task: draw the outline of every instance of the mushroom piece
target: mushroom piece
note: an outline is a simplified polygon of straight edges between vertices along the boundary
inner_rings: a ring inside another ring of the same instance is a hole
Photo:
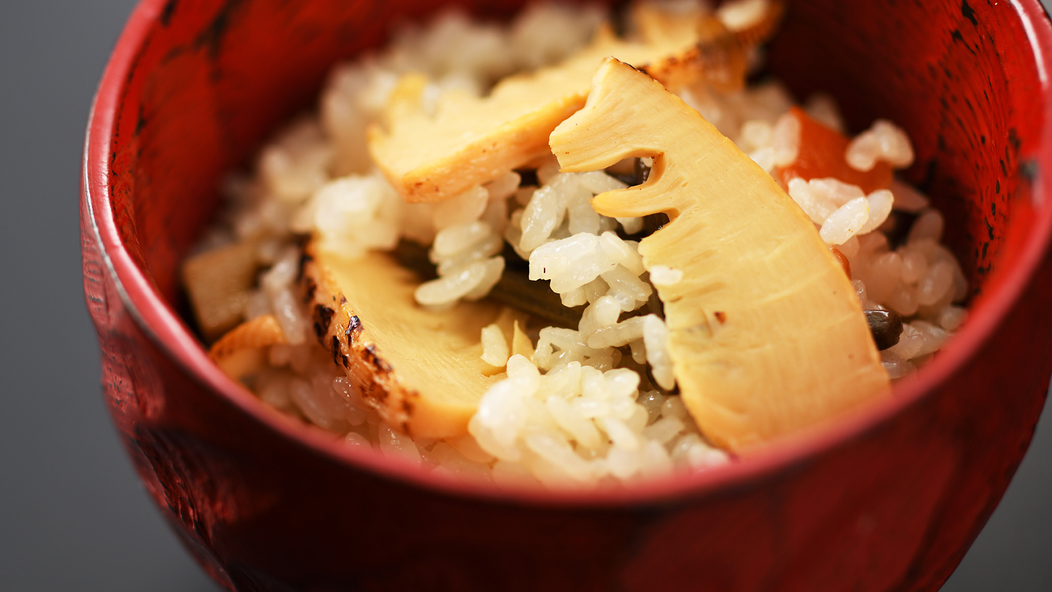
[[[413,272],[401,266],[391,255],[374,252],[352,260],[321,250],[313,243],[306,245],[301,274],[302,293],[318,339],[345,373],[364,401],[378,412],[387,424],[413,436],[425,438],[453,437],[466,433],[467,425],[486,389],[500,378],[494,367],[482,360],[481,329],[499,320],[502,306],[489,302],[463,302],[437,312],[416,305],[413,294],[421,279]]]
[[[818,423],[872,398],[887,396],[890,384],[853,288],[811,221],[773,179],[695,111],[649,76],[611,58],[598,69],[585,107],[558,127],[549,142],[564,171],[596,171],[628,157],[654,157],[653,168],[645,184],[596,195],[592,204],[600,214],[618,217],[665,213],[671,222],[640,242],[639,251],[648,270],[660,265],[684,271],[680,282],[657,287],[665,312],[669,335],[667,345],[683,401],[703,432],[716,444],[738,452]]]

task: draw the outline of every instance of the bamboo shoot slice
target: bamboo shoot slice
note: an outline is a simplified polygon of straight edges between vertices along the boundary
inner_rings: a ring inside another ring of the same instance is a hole
[[[682,281],[658,287],[669,331],[668,348],[684,403],[706,435],[716,444],[739,452],[824,421],[867,400],[888,395],[890,385],[853,289],[812,223],[775,181],[694,110],[644,73],[613,59],[605,61],[594,77],[592,91],[584,108],[559,126],[551,136],[551,147],[565,171],[596,171],[628,157],[655,157],[649,180],[642,185],[600,194],[592,202],[597,212],[609,216],[642,216],[660,212],[667,214],[671,222],[641,242],[638,249],[648,270],[660,264],[684,272]]]
[[[209,350],[209,357],[229,377],[240,381],[266,368],[266,353],[269,346],[286,344],[287,340],[275,316],[269,313],[240,324],[220,338]]]
[[[417,438],[455,437],[466,433],[467,424],[487,388],[502,377],[482,360],[481,329],[499,318],[502,306],[487,302],[463,302],[437,313],[417,305],[412,294],[420,282],[414,273],[400,266],[390,255],[375,252],[354,260],[320,250],[313,244],[306,246],[301,279],[305,301],[313,320],[315,334],[367,403],[376,410],[386,423]]]
[[[547,139],[554,127],[582,107],[590,88],[590,76],[606,56],[615,56],[627,62],[642,65],[660,58],[685,52],[692,44],[681,35],[661,35],[655,30],[646,43],[637,43],[619,40],[607,26],[598,31],[588,47],[559,65],[503,79],[487,97],[477,97],[463,92],[449,91],[441,96],[433,113],[426,106],[424,97],[427,81],[422,75],[405,75],[393,92],[384,114],[384,129],[374,126],[367,134],[369,150],[373,160],[409,203],[439,202],[548,154]]]

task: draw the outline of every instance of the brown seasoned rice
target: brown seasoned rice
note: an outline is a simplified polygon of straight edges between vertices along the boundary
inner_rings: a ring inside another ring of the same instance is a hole
[[[503,75],[560,61],[584,44],[604,14],[593,7],[534,5],[508,26],[476,22],[457,12],[445,13],[426,26],[403,29],[387,49],[335,68],[320,99],[319,112],[288,123],[261,152],[254,171],[227,183],[228,210],[202,244],[208,247],[252,240],[264,270],[243,311],[244,319],[274,313],[289,344],[269,347],[269,366],[251,385],[263,402],[344,436],[349,446],[368,446],[437,472],[492,481],[501,486],[613,483],[724,464],[730,457],[707,443],[676,395],[662,316],[647,310],[655,285],[672,285],[684,278],[682,270],[659,266],[646,272],[631,236],[644,228],[642,218],[603,218],[591,208],[593,195],[626,185],[610,172],[562,173],[554,158],[538,164],[534,186],[513,170],[440,204],[407,204],[370,162],[365,149],[365,129],[374,122],[401,73],[426,72],[431,99],[452,87],[479,95]],[[507,374],[483,396],[467,435],[442,441],[415,440],[384,424],[309,336],[309,321],[294,292],[299,252],[295,236],[314,233],[322,248],[354,258],[372,250],[392,250],[404,239],[426,245],[438,276],[421,284],[414,294],[418,305],[433,307],[486,297],[509,265],[507,247],[528,263],[530,280],[548,280],[566,307],[586,306],[576,329],[554,326],[535,329],[527,346],[492,325],[482,331],[483,360]],[[816,225],[823,240],[847,257],[854,286],[864,309],[888,308],[902,315],[905,327],[898,343],[880,354],[891,378],[904,377],[926,362],[967,317],[960,305],[968,291],[959,263],[941,241],[943,219],[922,194],[902,183],[867,194],[858,187],[831,178],[789,181],[787,191]],[[728,95],[696,84],[679,94],[767,171],[795,162],[801,128],[786,112],[794,102],[780,84],[769,82]],[[879,120],[852,140],[846,157],[853,167],[865,171],[880,159],[902,169],[914,160],[908,136],[891,122]],[[804,105],[810,115],[836,129],[844,129],[834,101],[818,94]],[[897,220],[896,212],[918,215],[902,243],[894,245],[885,234]],[[745,19],[761,0],[744,0],[720,10],[723,19]]]

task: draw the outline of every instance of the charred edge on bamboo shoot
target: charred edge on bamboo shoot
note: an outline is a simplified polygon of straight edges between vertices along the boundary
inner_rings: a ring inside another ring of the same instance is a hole
[[[363,349],[364,356],[371,365],[380,373],[387,374],[391,372],[392,368],[387,362],[380,357],[376,350],[375,345],[369,344]]]
[[[357,336],[362,330],[362,325],[358,315],[351,315],[348,321],[348,324],[345,333],[349,344],[353,336]]]
[[[297,275],[296,280],[298,281],[302,280],[304,276],[304,272],[306,265],[313,261],[313,257],[305,250],[301,248],[301,254],[298,265],[297,270]]]
[[[319,339],[326,334],[330,328],[331,322],[335,314],[335,310],[327,306],[318,303],[314,308],[313,320],[315,333]]]

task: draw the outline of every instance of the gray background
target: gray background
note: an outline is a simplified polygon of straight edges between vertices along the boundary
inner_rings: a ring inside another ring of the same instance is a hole
[[[0,358],[3,405],[0,409],[0,590],[218,591],[178,544],[140,487],[109,423],[100,394],[97,343],[83,301],[80,274],[77,200],[82,136],[94,87],[134,0],[3,0],[0,4],[0,117],[2,124],[0,151],[0,273],[5,286],[0,292],[0,332],[5,350]],[[1052,591],[1052,463],[1052,424],[1046,411],[1032,447],[999,508],[944,591]]]

